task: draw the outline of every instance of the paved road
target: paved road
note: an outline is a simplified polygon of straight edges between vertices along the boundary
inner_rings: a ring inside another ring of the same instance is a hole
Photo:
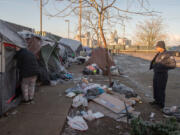
[[[122,54],[118,56],[115,56],[114,58],[117,64],[129,78],[133,83],[137,85],[138,89],[138,92],[144,94],[147,100],[151,100],[152,96],[152,85],[153,71],[149,71],[149,64],[150,62],[148,60],[141,59],[143,58],[143,54],[140,55],[136,54],[138,55],[133,54],[133,56]],[[167,86],[166,95],[166,104],[167,106],[172,105],[179,105],[180,101],[180,80],[179,82],[180,74],[180,68],[176,68],[176,69],[169,72],[169,78]],[[144,54],[145,57],[146,55],[146,59],[148,58],[148,59],[154,55],[150,55]],[[149,98],[147,97],[151,97]]]

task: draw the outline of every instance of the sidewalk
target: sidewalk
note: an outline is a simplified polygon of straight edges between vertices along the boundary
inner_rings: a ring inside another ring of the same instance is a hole
[[[40,87],[36,93],[35,98],[35,104],[27,105],[20,105],[16,108],[15,108],[14,112],[18,112],[16,114],[12,114],[9,116],[0,118],[0,135],[60,135],[60,133],[63,127],[72,101],[64,96],[64,91],[68,88],[74,85],[74,84],[70,82],[71,83],[65,84],[59,84],[56,86],[46,86]]]

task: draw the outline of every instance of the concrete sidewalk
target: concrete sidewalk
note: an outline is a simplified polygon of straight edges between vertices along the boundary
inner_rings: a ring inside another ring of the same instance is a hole
[[[39,88],[39,89],[36,93],[35,104],[27,105],[21,105],[16,108],[15,108],[14,112],[17,112],[17,114],[12,114],[7,117],[4,117],[0,118],[0,135],[60,135],[60,133],[64,125],[69,109],[71,105],[71,99],[66,98],[64,92],[67,88],[71,87],[75,84],[71,83],[67,83],[69,84],[59,84],[56,86],[44,86]]]

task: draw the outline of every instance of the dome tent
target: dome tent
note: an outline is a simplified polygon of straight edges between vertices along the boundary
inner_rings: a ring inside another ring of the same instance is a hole
[[[11,25],[11,23],[6,22],[2,20],[0,20],[0,66],[0,91],[0,115],[1,115],[9,109],[18,105],[21,99],[20,98],[18,95],[18,91],[17,91],[16,87],[18,83],[18,76],[16,68],[16,62],[14,58],[15,54],[16,54],[15,49],[12,49],[16,46],[23,48],[27,47],[26,46],[26,43],[23,38],[21,38],[16,31],[18,28],[22,28],[20,26],[16,25]]]

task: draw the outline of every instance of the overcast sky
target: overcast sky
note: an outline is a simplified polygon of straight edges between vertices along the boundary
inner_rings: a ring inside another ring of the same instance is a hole
[[[30,27],[39,30],[39,1],[37,0],[0,0],[0,19],[1,19],[12,22],[18,24]],[[171,44],[180,44],[180,43],[174,43],[179,40],[180,42],[180,0],[149,0],[150,6],[150,8],[161,13],[162,18],[164,19],[165,29],[170,36],[171,34],[171,40],[172,40]],[[67,24],[64,19],[69,19],[70,21],[71,27],[70,29],[71,33],[71,37],[73,37],[76,32],[77,27],[78,23],[78,17],[74,16],[69,17],[65,18],[50,18],[45,15],[43,17],[43,30],[65,37],[67,37]],[[135,15],[137,16],[133,16],[132,15],[133,19],[127,22],[126,25],[126,36],[128,37],[132,37],[135,31],[136,26],[137,22],[142,21],[145,19],[148,19],[148,17],[142,17]],[[51,2],[44,8],[49,12],[55,13],[56,11],[54,7],[52,2]],[[116,25],[114,29],[118,30],[119,35],[122,35],[122,28],[120,25]],[[63,9],[64,5],[63,3],[59,3],[58,7],[59,9]],[[125,0],[122,0],[122,6],[126,4]],[[45,9],[43,13],[46,13]],[[130,0],[128,1],[132,1],[134,0]]]

